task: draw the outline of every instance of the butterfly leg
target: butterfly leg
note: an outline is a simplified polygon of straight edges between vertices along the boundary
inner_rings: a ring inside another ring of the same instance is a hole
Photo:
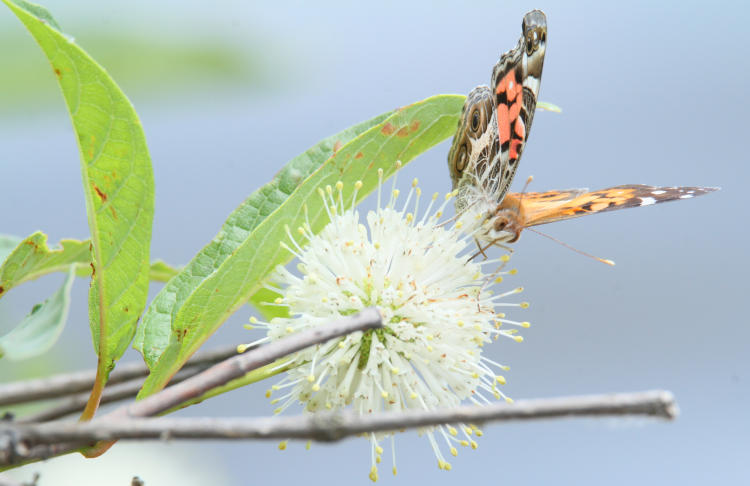
[[[482,247],[478,239],[475,238],[475,242],[478,248],[478,252],[472,256],[472,259],[480,254],[484,257],[485,261],[487,258],[487,254],[483,251],[488,247],[482,248]]]
[[[510,253],[511,253],[515,252],[513,248],[505,244],[500,242],[500,240],[496,240],[490,244],[498,247]],[[514,243],[515,240],[510,241]]]

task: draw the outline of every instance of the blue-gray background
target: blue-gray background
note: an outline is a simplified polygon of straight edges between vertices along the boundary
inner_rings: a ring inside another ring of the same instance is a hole
[[[534,324],[522,345],[501,341],[487,352],[512,366],[505,391],[518,398],[662,388],[675,392],[682,414],[673,424],[636,420],[577,420],[486,427],[478,451],[462,450],[450,473],[439,471],[427,441],[408,432],[397,439],[399,476],[391,478],[388,451],[380,468],[381,482],[447,484],[462,482],[534,484],[737,484],[749,481],[750,439],[750,330],[742,301],[748,295],[747,231],[749,67],[746,51],[750,7],[742,2],[546,2],[416,3],[278,2],[259,5],[242,2],[95,2],[51,0],[45,3],[65,30],[106,66],[132,99],[145,128],[153,160],[157,191],[152,255],[183,264],[215,234],[227,214],[290,159],[327,135],[390,109],[439,93],[466,93],[477,84],[487,84],[498,54],[516,44],[523,14],[534,7],[546,10],[550,33],[540,98],[562,106],[563,114],[538,113],[514,188],[534,174],[533,190],[610,186],[628,183],[722,186],[722,191],[695,200],[619,212],[550,225],[543,230],[572,245],[618,262],[612,269],[531,233],[523,234],[513,260],[531,307],[523,316]],[[8,10],[0,9],[2,89],[0,104],[0,232],[23,236],[41,228],[54,240],[88,234],[75,139],[53,76],[32,40]],[[123,485],[132,474],[157,484],[151,468],[172,470],[175,485],[177,470],[208,470],[218,484],[273,483],[367,484],[369,444],[359,439],[307,451],[298,443],[282,453],[271,443],[204,443],[140,446],[118,464],[122,475],[108,481]],[[53,370],[92,368],[95,364],[86,321],[86,282],[76,284],[70,322],[59,345],[43,358],[19,364],[0,363],[3,376],[41,376]],[[262,384],[232,393],[187,413],[205,415],[262,415],[270,412]],[[0,332],[22,318],[39,297],[60,285],[56,275],[15,290],[0,303]],[[445,142],[406,167],[405,181],[417,176],[426,192],[449,191]],[[64,473],[42,476],[42,486],[93,475],[93,463],[71,458],[75,465]],[[209,344],[249,341],[241,327],[249,312],[232,318]],[[202,57],[183,53],[197,46],[207,50]],[[197,472],[178,484],[199,484]]]

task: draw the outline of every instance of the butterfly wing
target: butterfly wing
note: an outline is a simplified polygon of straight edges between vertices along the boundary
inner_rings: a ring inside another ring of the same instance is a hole
[[[525,15],[522,24],[522,36],[516,48],[504,54],[493,70],[491,85],[495,95],[496,116],[499,150],[499,159],[496,163],[496,201],[501,201],[509,188],[526,143],[536,107],[546,48],[547,28],[545,14],[537,9]]]
[[[453,187],[458,190],[456,208],[458,213],[475,204],[478,198],[489,205],[495,205],[503,199],[510,186],[527,139],[537,101],[546,45],[546,19],[542,11],[532,11],[525,15],[522,24],[522,35],[515,48],[503,54],[493,69],[491,87],[479,86],[469,94],[463,108],[448,157],[448,165]]]
[[[539,225],[586,215],[626,208],[651,205],[658,203],[682,199],[687,199],[712,192],[718,189],[714,187],[662,187],[643,185],[623,185],[590,192],[562,191],[553,191],[538,193],[509,193],[498,209],[510,210],[518,215],[520,226],[525,227]]]

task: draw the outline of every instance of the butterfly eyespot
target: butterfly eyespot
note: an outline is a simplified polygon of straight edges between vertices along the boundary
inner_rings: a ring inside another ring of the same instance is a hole
[[[458,173],[462,172],[466,166],[467,154],[467,148],[465,144],[460,147],[458,157],[456,161],[455,168]]]
[[[527,55],[531,55],[534,51],[535,50],[534,33],[530,32],[526,37],[526,51]]]
[[[471,128],[472,132],[477,132],[479,128],[480,122],[480,116],[479,109],[475,108],[471,116]]]

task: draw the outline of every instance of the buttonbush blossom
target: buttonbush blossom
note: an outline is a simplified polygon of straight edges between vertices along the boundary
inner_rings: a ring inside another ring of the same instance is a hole
[[[271,341],[311,327],[323,325],[374,305],[382,316],[384,327],[376,331],[358,332],[297,352],[284,365],[289,368],[285,378],[268,391],[282,394],[272,400],[278,414],[299,401],[307,412],[341,409],[348,406],[362,414],[410,409],[430,410],[457,406],[465,401],[477,404],[490,403],[490,397],[512,401],[499,388],[506,380],[498,371],[509,368],[482,356],[482,347],[501,336],[521,343],[518,327],[528,327],[529,323],[510,320],[498,309],[528,307],[525,302],[507,302],[506,298],[522,291],[520,287],[497,293],[491,288],[514,270],[504,270],[510,255],[494,259],[471,258],[477,254],[473,233],[463,233],[461,222],[441,221],[444,208],[455,193],[449,193],[441,204],[436,193],[419,217],[421,192],[415,180],[403,204],[397,204],[400,194],[394,187],[384,205],[381,169],[377,209],[368,212],[363,222],[354,202],[361,183],[356,183],[349,207],[345,203],[343,183],[318,190],[324,201],[330,222],[317,236],[306,223],[281,244],[296,256],[298,275],[281,266],[275,271],[272,289],[282,295],[274,304],[288,307],[290,318],[276,318],[267,323],[251,318],[252,327],[264,327],[268,334],[257,342]],[[460,445],[476,448],[481,431],[471,424],[450,424],[420,430],[431,444],[441,469],[448,470],[452,467],[442,453],[441,440],[454,457]],[[396,467],[393,433],[370,433],[371,463],[370,478],[375,482],[382,453],[381,441],[391,437],[394,475]]]

